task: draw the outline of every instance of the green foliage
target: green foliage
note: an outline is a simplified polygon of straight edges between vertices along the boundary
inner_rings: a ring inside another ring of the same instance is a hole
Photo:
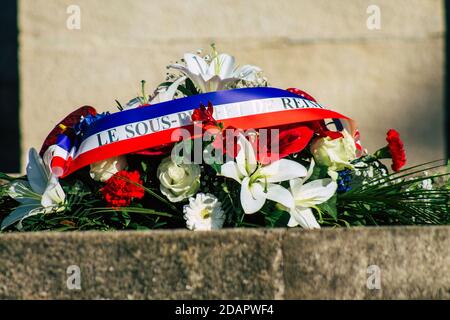
[[[141,80],[141,96],[138,96],[139,102],[140,100],[141,105],[145,105],[148,104],[149,100],[149,98],[145,91],[145,85],[146,81],[145,80]]]
[[[99,191],[103,184],[90,179],[83,178],[86,173],[81,170],[72,177],[61,181],[66,197],[66,203],[62,212],[53,212],[46,214],[33,216],[23,220],[21,231],[36,231],[49,230],[58,231],[91,230],[145,230],[166,227],[180,227],[185,225],[178,209],[155,190],[148,185],[143,187],[146,193],[142,202],[133,203],[131,207],[121,208],[115,208],[107,207]],[[0,196],[0,219],[4,218],[18,203],[2,192]],[[147,171],[151,171],[148,163],[141,162],[142,167],[147,166]],[[5,231],[11,231],[16,229],[12,226]],[[134,162],[130,160],[130,166],[136,166]],[[171,215],[166,211],[172,211]],[[88,184],[81,181],[88,181]],[[153,207],[149,209],[144,207]]]
[[[328,169],[326,166],[322,166],[317,164],[314,167],[313,172],[311,176],[308,180],[311,181],[318,179],[329,178],[328,173]]]
[[[11,181],[13,181],[17,179],[15,178],[10,176],[4,173],[0,172],[0,180]]]
[[[322,204],[317,205],[317,209],[322,213],[324,213],[328,215],[336,221],[337,221],[338,217],[338,212],[336,202],[337,204],[337,196],[335,195],[325,202],[321,203]]]
[[[182,84],[179,88],[180,91],[187,96],[196,95],[200,93],[195,86],[191,79],[187,78],[189,79],[186,79],[184,87]]]
[[[264,216],[266,224],[266,227],[274,228],[277,227],[286,227],[287,224],[290,218],[290,214],[287,212],[283,210],[277,209],[274,210],[269,212],[263,211],[262,212]]]
[[[398,173],[383,175],[377,175],[358,186],[353,186],[351,191],[338,195],[337,207],[339,212],[338,221],[339,225],[411,225],[450,224],[449,201],[450,197],[448,185],[449,172],[424,175],[423,172],[443,168],[443,164],[432,166],[426,164],[402,170]],[[440,183],[443,178],[444,184]]]
[[[235,190],[239,190],[233,185],[237,184],[233,181],[226,180],[224,179],[216,193],[218,198],[221,203],[222,210],[223,210],[226,216],[226,225],[232,227],[237,227],[242,225],[244,217],[244,213],[238,200],[240,198],[237,198],[238,194]]]
[[[184,84],[180,84],[177,89],[179,91],[186,96],[190,96],[199,94],[200,93],[196,87],[195,86],[191,79],[190,80],[189,78],[185,80]],[[157,87],[168,87],[174,82],[168,81],[162,83]]]
[[[449,179],[449,165],[430,163],[403,170],[389,175],[386,168],[376,160],[366,158],[364,163],[354,163],[357,169],[352,171],[351,190],[344,193],[338,193],[327,201],[312,208],[321,226],[347,226],[450,224],[449,201],[450,184]],[[146,197],[125,208],[108,208],[100,191],[104,184],[90,179],[88,170],[81,170],[61,181],[66,197],[64,211],[29,217],[22,222],[23,231],[35,231],[46,230],[61,231],[84,230],[145,230],[161,228],[185,228],[185,223],[182,212],[182,208],[186,201],[174,204],[170,202],[160,193],[156,170],[161,159],[157,157],[146,158],[128,155],[128,170],[140,170]],[[227,179],[219,175],[220,165],[202,165],[202,183],[200,192],[211,193],[217,197],[226,216],[225,227],[286,227],[291,215],[285,209],[269,200],[258,214],[245,214],[240,203],[240,184],[232,179]],[[9,213],[19,204],[7,195],[8,182],[0,187],[0,220]],[[310,180],[320,179],[327,177],[327,168],[316,165]],[[11,181],[15,178],[1,175],[2,180]],[[16,227],[9,227],[5,231],[13,231]],[[371,176],[363,175],[370,172]],[[284,182],[283,187],[289,187]],[[433,173],[423,174],[428,171]]]

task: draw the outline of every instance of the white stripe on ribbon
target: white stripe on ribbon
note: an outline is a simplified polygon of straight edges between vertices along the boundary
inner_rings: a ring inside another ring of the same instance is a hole
[[[155,118],[138,121],[115,127],[113,127],[88,137],[82,142],[73,157],[75,159],[80,155],[91,150],[95,149],[104,144],[126,140],[160,131],[177,128],[192,124],[191,117],[193,110],[170,114]],[[275,98],[258,99],[219,105],[215,105],[213,116],[217,121],[228,119],[254,115],[294,109],[315,108],[324,109],[318,103],[300,98],[286,97],[279,97]]]

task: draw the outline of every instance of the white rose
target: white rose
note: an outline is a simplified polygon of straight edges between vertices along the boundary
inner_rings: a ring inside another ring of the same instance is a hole
[[[157,170],[157,175],[161,183],[160,188],[161,192],[172,202],[179,202],[195,194],[198,190],[200,186],[200,166],[196,164],[178,164],[172,161],[171,157],[163,159]]]
[[[91,178],[97,181],[102,181],[102,182],[106,181],[110,178],[116,173],[120,171],[125,169],[127,165],[126,158],[125,156],[120,156],[116,157],[113,157],[103,161],[96,162],[90,165],[90,174]]]
[[[337,179],[337,172],[346,168],[354,168],[349,162],[356,159],[356,153],[357,151],[354,139],[345,129],[342,133],[343,137],[332,140],[330,137],[317,138],[311,145],[310,149],[317,164],[328,167],[328,172],[332,178]]]

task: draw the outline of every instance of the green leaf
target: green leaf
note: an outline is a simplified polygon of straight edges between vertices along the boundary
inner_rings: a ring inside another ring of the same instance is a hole
[[[324,178],[328,178],[328,167],[319,165],[316,164],[313,170],[313,172],[311,176],[308,180],[311,181]]]
[[[159,88],[160,87],[168,87],[174,82],[166,81],[168,82],[164,82],[160,83],[157,87]]]
[[[198,91],[191,79],[187,78],[185,82],[186,88],[187,89],[193,94],[191,95],[196,95],[200,93]]]
[[[220,173],[221,171],[221,165],[217,163],[210,163],[212,164],[208,164],[217,172],[215,173]]]
[[[140,230],[150,230],[150,228],[146,226],[135,223],[133,223],[129,225],[129,227],[139,231]]]
[[[189,96],[200,94],[199,93],[197,89],[191,79],[187,78],[185,82],[185,85],[182,85],[178,86],[178,90],[184,94],[184,95]]]
[[[191,96],[193,95],[190,90],[185,87],[186,86],[180,85],[179,85],[177,89],[185,95],[187,96]]]
[[[216,193],[215,193],[221,203],[222,210],[224,211],[226,218],[226,224],[230,226],[236,227],[240,226],[244,217],[237,192],[238,189],[233,188],[233,182],[229,181],[229,182],[224,181],[220,186],[220,190]],[[232,184],[229,187],[228,183]]]
[[[105,207],[103,208],[91,208],[91,213],[97,213],[95,214],[104,213],[112,213],[112,216],[115,217],[117,216],[118,212],[122,212],[126,211],[126,214],[133,213],[145,215],[156,215],[168,217],[172,218],[174,216],[168,213],[147,208],[133,207],[127,207],[121,208],[123,207],[115,208]]]
[[[141,161],[141,164],[142,170],[144,174],[142,176],[144,182],[147,182],[148,180],[148,166],[146,162],[145,161]]]
[[[1,172],[0,173],[0,180],[13,181],[17,179]]]
[[[141,166],[143,171],[146,172],[147,172],[148,166],[146,162],[145,161],[141,161]]]
[[[376,151],[373,156],[377,159],[388,159],[392,158],[392,156],[388,147],[389,146],[386,146]]]
[[[37,210],[41,207],[39,202],[36,203],[20,205],[6,217],[2,220],[1,226],[1,230],[5,229],[7,227],[27,218],[33,215],[42,214],[42,210]]]
[[[263,214],[267,225],[273,228],[278,227],[286,227],[288,222],[290,218],[290,214],[287,212],[283,210],[275,210],[270,212],[262,211]]]
[[[336,204],[337,198],[337,196],[335,195],[325,202],[318,205],[317,206],[321,211],[326,213],[332,217],[336,222],[338,218],[338,213]]]

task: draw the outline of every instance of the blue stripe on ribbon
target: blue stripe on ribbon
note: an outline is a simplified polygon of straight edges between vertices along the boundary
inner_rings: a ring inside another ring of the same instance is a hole
[[[72,143],[70,139],[67,135],[63,134],[58,134],[57,139],[56,145],[57,145],[63,149],[69,153],[72,145]]]
[[[339,131],[343,131],[344,128],[342,123],[340,119],[333,119],[333,121],[335,125],[337,130]]]
[[[94,135],[105,130],[130,123],[138,122],[180,112],[193,110],[199,107],[202,102],[205,106],[209,101],[214,105],[219,105],[261,99],[269,98],[290,97],[304,99],[303,97],[282,89],[267,87],[260,87],[256,88],[246,88],[227,90],[208,93],[191,96],[157,104],[142,108],[138,108],[119,112],[104,117],[96,121],[87,131],[83,138],[85,139],[90,136]]]

